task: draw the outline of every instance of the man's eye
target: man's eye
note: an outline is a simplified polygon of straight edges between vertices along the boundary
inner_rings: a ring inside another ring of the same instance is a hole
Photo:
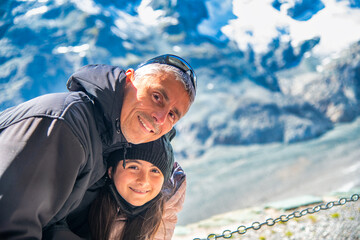
[[[153,99],[157,102],[159,102],[161,99],[160,95],[156,93],[153,94]]]
[[[138,169],[138,167],[134,165],[130,165],[129,167],[128,165],[128,169],[134,169],[134,170]]]
[[[172,120],[175,120],[176,116],[175,115],[171,110],[169,113],[169,117],[170,116]]]

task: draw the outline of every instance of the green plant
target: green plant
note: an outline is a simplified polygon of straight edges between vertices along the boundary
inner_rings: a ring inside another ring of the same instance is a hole
[[[290,237],[294,234],[290,231],[287,231],[285,234],[286,237]]]

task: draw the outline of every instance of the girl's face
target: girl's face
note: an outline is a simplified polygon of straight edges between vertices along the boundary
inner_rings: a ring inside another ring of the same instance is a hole
[[[125,170],[122,165],[122,161],[119,162],[115,172],[113,174],[111,166],[108,170],[108,175],[112,178],[119,193],[127,202],[134,206],[141,206],[156,197],[160,192],[164,181],[164,177],[160,170],[155,166],[147,161],[139,160],[126,160],[126,165]]]

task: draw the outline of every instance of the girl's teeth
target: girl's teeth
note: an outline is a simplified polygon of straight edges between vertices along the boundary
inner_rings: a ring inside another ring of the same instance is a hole
[[[136,192],[142,193],[146,193],[146,191],[142,191],[134,189],[132,189]]]

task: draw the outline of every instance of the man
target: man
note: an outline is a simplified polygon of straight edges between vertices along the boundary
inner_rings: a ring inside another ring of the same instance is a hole
[[[144,63],[135,71],[131,69],[124,71],[117,67],[105,65],[88,65],[73,74],[69,79],[67,85],[70,92],[44,95],[4,111],[0,115],[0,239],[41,239],[43,229],[61,220],[78,207],[88,189],[94,186],[104,174],[106,170],[104,161],[110,152],[123,147],[131,147],[130,143],[135,144],[153,141],[170,131],[175,123],[186,114],[195,97],[196,79],[194,71],[183,59],[173,55],[162,55]]]

